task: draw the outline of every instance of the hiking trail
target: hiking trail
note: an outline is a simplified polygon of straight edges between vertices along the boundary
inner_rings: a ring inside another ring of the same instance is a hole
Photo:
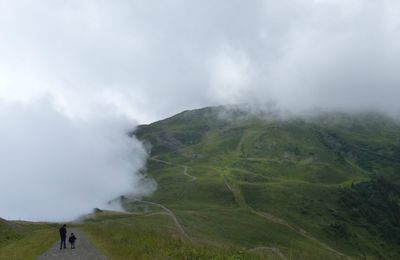
[[[277,224],[285,226],[290,229],[304,237],[315,242],[325,249],[334,253],[343,258],[352,259],[348,256],[332,248],[311,235],[304,230],[300,228],[294,226],[290,224],[284,220],[269,213],[261,211],[258,211],[249,206],[245,200],[239,188],[234,185],[229,183],[224,176],[224,182],[226,187],[231,191],[234,196],[235,200],[240,207],[250,210],[250,212],[270,221]]]
[[[46,252],[37,258],[37,260],[55,260],[53,259],[62,260],[106,260],[107,258],[103,255],[100,252],[88,239],[80,229],[74,228],[67,228],[68,233],[66,245],[67,245],[67,249],[59,249],[60,244],[59,240]],[[72,231],[77,238],[75,245],[75,249],[71,249],[68,241],[68,237]],[[55,232],[59,232],[56,229]]]
[[[188,171],[188,167],[185,165],[181,165],[172,163],[158,159],[154,157],[151,157],[150,160],[151,160],[163,163],[168,165],[177,166],[181,167],[183,170],[183,174],[191,179],[189,180],[191,181],[196,181],[197,179],[197,177],[189,174]]]
[[[182,226],[179,222],[175,214],[169,209],[163,205],[158,203],[142,200],[138,200],[139,202],[146,203],[152,205],[154,205],[160,207],[165,211],[163,212],[159,212],[151,213],[146,216],[149,216],[159,214],[163,214],[167,215],[172,219],[182,236],[184,238],[189,241],[193,241],[191,239]]]

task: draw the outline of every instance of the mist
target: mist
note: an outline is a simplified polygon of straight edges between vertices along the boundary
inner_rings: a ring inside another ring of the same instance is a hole
[[[53,96],[57,105],[69,114],[90,114],[92,103],[107,103],[115,107],[119,112],[142,123],[149,123],[184,110],[212,105],[243,103],[273,103],[283,109],[294,111],[321,109],[350,111],[377,110],[393,115],[399,115],[400,76],[397,70],[400,64],[400,2],[393,0],[302,0],[208,1],[195,2],[178,0],[164,1],[123,0],[115,1],[38,1],[19,0],[15,1],[0,1],[0,95],[3,99],[25,101],[45,95]]]
[[[0,119],[2,127],[0,129],[0,188],[1,192],[0,201],[0,216],[10,219],[60,221],[65,220],[72,220],[83,214],[91,212],[94,207],[109,208],[108,201],[124,194],[132,194],[139,197],[151,193],[155,187],[151,179],[145,177],[139,171],[144,168],[147,156],[145,149],[139,141],[126,135],[136,126],[130,121],[123,118],[112,118],[106,117],[87,120],[78,120],[69,118],[56,111],[48,101],[41,101],[31,104],[22,106],[16,104],[0,105]]]
[[[155,189],[156,184],[142,175],[147,155],[140,141],[125,135],[139,123],[149,123],[188,109],[227,104],[246,104],[252,107],[278,110],[290,115],[312,111],[335,111],[352,112],[377,111],[400,118],[400,75],[397,70],[400,66],[400,2],[395,0],[256,0],[252,1],[230,0],[212,1],[156,0],[152,1],[138,0],[98,1],[24,0],[0,1],[0,216],[7,218],[36,219],[65,219],[74,217],[125,193],[148,194]]]

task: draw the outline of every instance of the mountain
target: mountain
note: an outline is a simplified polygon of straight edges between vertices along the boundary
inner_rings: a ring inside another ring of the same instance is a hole
[[[145,143],[151,154],[147,167],[147,174],[156,180],[158,187],[155,193],[144,199],[153,205],[127,197],[123,198],[124,207],[130,211],[154,211],[156,206],[164,207],[175,217],[188,237],[198,243],[220,244],[241,247],[248,251],[273,251],[279,256],[296,259],[378,258],[392,259],[400,254],[400,124],[390,118],[376,113],[350,114],[336,112],[315,114],[307,117],[284,116],[275,112],[257,112],[239,108],[220,106],[182,112],[170,118],[147,125],[140,125],[134,134]]]

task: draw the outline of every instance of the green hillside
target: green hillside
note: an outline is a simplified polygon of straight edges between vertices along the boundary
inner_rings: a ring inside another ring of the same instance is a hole
[[[48,249],[57,239],[57,233],[55,232],[57,225],[55,224],[26,222],[22,221],[7,221],[0,218],[0,259],[4,260],[27,259],[34,259]]]
[[[251,113],[235,108],[214,107],[184,112],[170,118],[148,125],[141,125],[134,134],[145,142],[151,152],[147,167],[147,173],[159,183],[156,192],[144,200],[160,205],[146,203],[123,197],[124,207],[133,212],[147,212],[170,211],[184,231],[183,237],[196,244],[226,245],[241,248],[247,252],[264,251],[279,257],[295,259],[380,258],[392,259],[400,254],[400,177],[400,125],[389,118],[378,114],[365,114],[349,115],[341,113],[326,113],[304,119],[295,117],[283,118],[272,113]]]
[[[170,118],[148,125],[139,126],[133,134],[143,141],[150,153],[145,173],[156,180],[158,187],[152,195],[144,198],[136,198],[126,195],[119,198],[127,212],[123,213],[98,210],[81,223],[74,223],[86,232],[95,245],[110,259],[344,259],[399,259],[400,252],[400,124],[387,117],[377,114],[362,114],[324,113],[305,118],[282,116],[274,113],[248,112],[237,108],[212,107],[190,111],[186,111]],[[34,259],[52,245],[57,239],[56,226],[47,224],[6,221],[0,218],[0,259]]]

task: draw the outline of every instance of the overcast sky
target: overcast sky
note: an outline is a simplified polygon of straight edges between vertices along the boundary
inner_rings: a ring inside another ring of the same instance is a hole
[[[99,157],[91,157],[89,162],[99,169],[105,165],[98,161],[108,157],[115,166],[119,155],[124,158],[136,157],[134,165],[128,163],[122,173],[135,172],[143,166],[144,150],[135,140],[135,151],[127,149],[121,141],[128,125],[133,128],[136,123],[148,123],[187,109],[219,104],[272,102],[282,109],[301,112],[318,108],[351,111],[378,109],[396,116],[400,115],[400,72],[400,1],[392,0],[221,0],[217,1],[157,0],[0,0],[0,106],[1,134],[10,136],[0,150],[1,178],[17,176],[30,181],[36,174],[37,168],[15,168],[10,162],[23,158],[30,158],[50,134],[58,137],[48,141],[74,147],[62,149],[72,152],[61,153],[63,157],[72,158],[67,165],[78,165],[79,169],[72,168],[75,177],[80,176],[89,168],[77,158],[91,156],[91,149],[80,149],[92,145],[92,141],[83,142],[95,124],[100,130],[92,134],[101,141],[93,148],[109,151]],[[20,143],[17,133],[26,139],[28,151],[24,154],[16,148]],[[58,168],[63,168],[64,162],[41,170],[47,178]],[[111,150],[107,143],[109,138],[120,140]],[[49,187],[40,180],[31,187],[42,189]],[[53,148],[44,146],[43,158],[53,153]],[[123,184],[106,196],[127,190]],[[84,153],[75,157],[78,150]],[[41,142],[36,142],[37,136],[41,137]],[[17,179],[10,179],[11,185]],[[137,181],[141,175],[135,174]]]
[[[216,104],[251,102],[276,102],[280,107],[298,110],[318,107],[350,109],[378,108],[393,113],[399,113],[399,74],[396,69],[400,67],[400,2],[395,0],[258,0],[250,1],[230,0],[210,1],[158,0],[84,0],[41,0],[37,1],[23,0],[8,1],[0,0],[0,99],[10,101],[27,101],[45,96],[51,99],[58,110],[75,117],[94,116],[98,106],[114,107],[116,111],[142,123],[150,122],[187,109]]]

